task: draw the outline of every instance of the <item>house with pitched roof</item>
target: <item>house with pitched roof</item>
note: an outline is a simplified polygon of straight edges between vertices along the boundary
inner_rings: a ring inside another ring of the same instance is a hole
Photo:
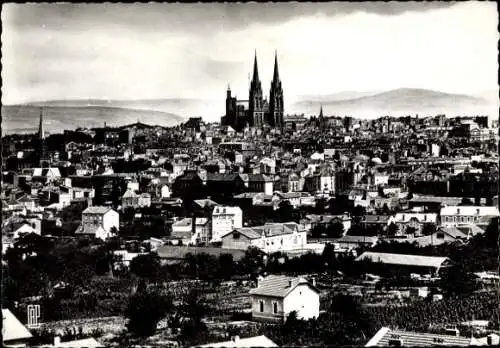
[[[303,278],[291,277],[280,275],[271,275],[258,281],[257,287],[250,290],[249,294],[252,301],[252,319],[258,321],[285,321],[288,316],[292,311],[296,311],[298,318],[306,320],[319,317],[319,297],[320,291],[311,283]]]
[[[75,232],[76,235],[91,235],[104,240],[112,236],[112,227],[119,229],[119,213],[108,207],[100,206],[90,206],[82,212],[82,222]]]
[[[255,247],[267,253],[295,251],[307,248],[307,232],[298,224],[293,221],[288,223],[268,223],[262,226],[238,228],[221,237],[222,243],[222,248],[245,250],[251,247]]]
[[[434,213],[421,212],[415,211],[406,211],[395,214],[393,222],[397,225],[401,234],[405,234],[411,232],[412,230],[412,234],[421,235],[423,229],[426,224],[438,224],[438,214]]]

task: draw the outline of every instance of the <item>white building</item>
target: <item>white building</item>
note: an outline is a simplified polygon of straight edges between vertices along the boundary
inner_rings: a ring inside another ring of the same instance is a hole
[[[499,217],[499,211],[498,207],[492,206],[448,206],[441,208],[440,214],[441,218],[441,224],[446,227],[467,226],[474,225],[487,226],[492,218]]]
[[[437,224],[438,222],[438,217],[437,213],[429,213],[410,211],[408,212],[402,212],[395,214],[393,221],[399,228],[400,233],[404,233],[409,228],[414,229],[415,234],[421,234],[422,231],[425,224],[430,224],[428,223]]]
[[[230,341],[228,341],[213,343],[197,346],[195,347],[207,347],[207,348],[211,347],[215,348],[216,347],[231,347],[244,348],[249,347],[247,348],[254,347],[277,347],[279,346],[268,338],[263,335],[262,336],[258,336],[245,338],[241,338],[237,336],[232,337]]]
[[[291,311],[296,311],[299,319],[307,320],[319,317],[319,291],[313,284],[302,278],[296,278],[279,275],[271,275],[259,281],[257,288],[251,289],[249,293],[252,301],[252,319],[262,321],[285,321]]]
[[[165,184],[161,188],[161,198],[170,198],[172,193],[169,186]]]
[[[217,206],[213,209],[212,216],[212,242],[217,242],[221,241],[221,237],[229,233],[235,229],[242,228],[242,210],[237,206]]]
[[[384,185],[388,185],[389,175],[383,174],[375,174],[373,177],[373,185],[377,186]]]
[[[307,233],[300,225],[294,222],[287,223],[271,223],[256,227],[247,227],[236,229],[227,234],[222,237],[222,248],[245,250],[251,247],[255,247],[266,253],[297,251],[307,248]]]
[[[190,245],[200,243],[209,243],[211,235],[210,220],[206,218],[201,218],[199,217],[194,219],[195,220],[193,223],[193,218],[184,218],[176,222],[172,225],[172,229],[171,238],[177,240],[181,240],[183,244],[188,244]]]
[[[84,210],[82,214],[82,221],[75,233],[82,235],[91,235],[104,240],[112,236],[111,230],[114,227],[119,230],[119,213],[108,207],[98,206],[92,206]]]

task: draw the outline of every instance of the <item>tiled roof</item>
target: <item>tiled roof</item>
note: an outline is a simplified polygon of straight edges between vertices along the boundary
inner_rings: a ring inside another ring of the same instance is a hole
[[[124,194],[122,197],[123,198],[133,198],[137,197],[137,195],[132,189],[128,189]]]
[[[212,247],[202,247],[180,246],[171,246],[165,245],[161,246],[157,249],[157,253],[160,258],[169,259],[184,259],[188,253],[193,254],[199,254],[204,253],[218,257],[223,254],[231,254],[235,260],[239,260],[243,258],[245,254],[245,250],[228,249],[224,248]]]
[[[337,243],[370,243],[370,244],[374,243],[378,241],[378,237],[374,236],[358,236],[346,235],[336,240]]]
[[[279,297],[283,298],[287,296],[294,288],[300,284],[308,284],[312,288],[319,293],[319,291],[314,287],[306,280],[302,278],[297,278],[280,275],[271,275],[258,282],[258,287],[250,290],[249,293],[251,295],[268,296],[273,297]]]
[[[463,232],[459,229],[455,227],[441,227],[440,230],[441,230],[447,234],[455,238],[467,238],[467,234]]]
[[[397,254],[387,253],[365,252],[359,256],[356,261],[370,260],[373,262],[381,262],[386,264],[399,265],[411,266],[432,267],[438,268],[449,258],[445,257],[423,256],[419,255]]]
[[[210,199],[202,199],[198,200],[194,200],[194,204],[195,203],[202,208],[209,207],[213,207],[218,205],[218,203]]]
[[[462,347],[471,345],[473,339],[466,337],[460,336],[436,334],[428,333],[403,331],[401,330],[392,330],[386,327],[382,327],[376,334],[364,347],[375,347],[391,346],[394,340],[401,340],[401,346],[408,347],[420,347],[443,346],[462,346]]]
[[[191,226],[192,224],[192,219],[190,218],[184,218],[174,223],[172,226],[178,227],[185,226]]]
[[[111,207],[97,206],[93,206],[86,208],[83,212],[83,214],[104,214],[113,209],[109,208]]]
[[[246,338],[237,338],[229,341],[214,343],[198,346],[196,347],[240,347],[244,348],[249,347],[277,347],[279,346],[268,338],[263,335],[261,336],[252,337]]]
[[[365,215],[364,218],[363,222],[368,223],[386,223],[389,221],[390,217],[391,216],[385,215]]]
[[[3,341],[6,342],[6,341],[21,340],[28,339],[32,337],[32,335],[29,331],[14,315],[9,309],[2,309],[2,323],[3,327],[2,332]]]
[[[207,181],[212,181],[231,182],[236,180],[239,176],[238,174],[229,174],[211,173],[207,173]]]

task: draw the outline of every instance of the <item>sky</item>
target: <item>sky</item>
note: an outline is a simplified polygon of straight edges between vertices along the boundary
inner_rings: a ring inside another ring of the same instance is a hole
[[[497,32],[498,18],[496,2],[470,2],[453,3],[441,2],[412,3],[396,2],[331,3],[154,4],[3,4],[2,9],[2,104],[12,104],[48,100],[97,98],[103,99],[199,98],[222,103],[228,84],[240,99],[248,98],[248,83],[256,49],[263,90],[268,95],[272,73],[275,49],[277,51],[286,107],[304,95],[323,95],[346,91],[383,91],[403,87],[431,89],[450,93],[477,94],[498,89]]]

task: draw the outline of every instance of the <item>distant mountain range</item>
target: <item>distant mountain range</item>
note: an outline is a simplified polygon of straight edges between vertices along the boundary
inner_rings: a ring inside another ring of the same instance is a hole
[[[116,107],[76,105],[69,100],[66,104],[55,102],[47,102],[36,105],[20,105],[2,106],[2,134],[36,132],[38,129],[38,122],[40,114],[40,106],[43,106],[43,113],[45,128],[49,133],[54,132],[61,132],[66,129],[75,129],[79,127],[102,127],[105,121],[108,126],[119,126],[137,122],[138,121],[151,125],[172,126],[176,125],[184,121],[184,118],[178,115],[170,113],[152,110],[141,110]],[[60,106],[50,105],[53,103]]]
[[[451,116],[470,114],[498,114],[498,101],[494,100],[494,94],[490,92],[489,97],[483,97],[446,93],[423,89],[402,88],[381,93],[373,92],[344,92],[332,95],[309,98],[304,98],[295,103],[291,108],[297,113],[303,113],[307,115],[318,115],[321,105],[325,115],[336,115],[340,116],[349,115],[362,118],[374,118],[385,115],[402,116],[400,115],[418,114],[422,116],[442,113]]]
[[[148,99],[126,100],[91,99],[63,100],[54,100],[38,102],[27,103],[27,105],[42,106],[65,107],[105,107],[129,109],[157,111],[178,115],[183,118],[199,116],[208,111],[214,101],[194,98],[166,98],[164,99]]]
[[[3,134],[15,132],[32,132],[37,130],[40,107],[44,106],[44,117],[47,131],[52,132],[81,127],[91,127],[102,126],[105,122],[111,126],[118,126],[139,121],[151,125],[171,126],[183,122],[189,117],[200,116],[209,121],[218,121],[224,112],[224,101],[222,96],[220,100],[209,100],[190,98],[123,100],[90,99],[80,100],[55,100],[29,103],[21,105],[2,106],[2,130]],[[455,116],[471,114],[486,114],[498,117],[498,91],[486,91],[476,96],[446,93],[425,89],[401,88],[384,92],[376,91],[365,92],[349,91],[319,96],[302,96],[297,98],[297,102],[287,108],[286,113],[303,113],[307,115],[318,115],[321,105],[326,116],[344,116],[349,115],[360,118],[374,118],[386,115],[399,116],[417,114],[421,116],[434,115],[443,113],[449,116]]]

